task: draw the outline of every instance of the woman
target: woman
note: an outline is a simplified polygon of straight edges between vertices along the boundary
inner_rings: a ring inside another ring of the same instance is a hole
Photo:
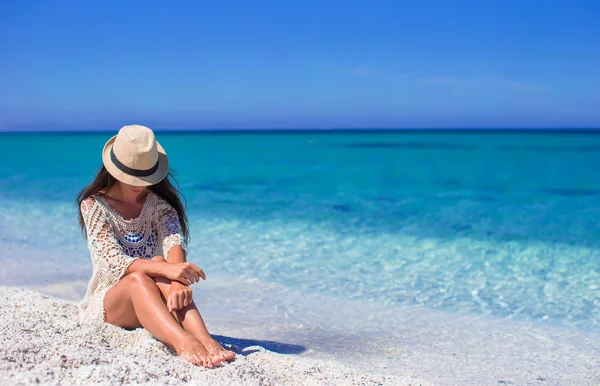
[[[155,337],[175,350],[179,356],[195,364],[211,368],[234,358],[236,354],[225,349],[211,337],[193,300],[190,285],[207,278],[201,268],[186,261],[186,246],[189,238],[186,214],[178,192],[169,180],[167,156],[151,130],[143,125],[124,126],[103,148],[103,166],[92,183],[80,192],[78,199],[80,209],[79,221],[86,238],[93,265],[93,272],[85,296],[80,305],[80,318],[82,322],[106,322],[126,329],[145,328]]]

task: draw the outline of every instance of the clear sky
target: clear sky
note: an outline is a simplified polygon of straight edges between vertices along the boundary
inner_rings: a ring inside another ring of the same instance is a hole
[[[600,127],[600,1],[507,0],[333,1],[326,0],[278,1],[49,1],[0,1],[0,130],[61,129],[114,129],[129,123],[145,124],[155,129],[254,128],[583,127]]]

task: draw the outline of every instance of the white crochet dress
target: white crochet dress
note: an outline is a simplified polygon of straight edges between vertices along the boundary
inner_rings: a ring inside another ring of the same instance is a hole
[[[86,229],[87,241],[93,266],[93,273],[88,285],[86,294],[79,306],[79,318],[81,323],[91,323],[104,322],[104,296],[109,289],[118,283],[131,263],[137,259],[149,259],[155,256],[162,256],[167,259],[169,250],[174,246],[179,245],[186,249],[185,243],[179,220],[178,214],[169,203],[151,192],[149,192],[141,212],[137,218],[126,220],[107,203],[102,197],[95,195],[84,200],[81,205],[81,209]]]

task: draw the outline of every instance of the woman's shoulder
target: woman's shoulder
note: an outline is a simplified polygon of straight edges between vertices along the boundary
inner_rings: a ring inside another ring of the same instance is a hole
[[[82,200],[80,205],[82,208],[86,208],[89,209],[97,204],[97,199],[95,195],[92,195]]]
[[[101,202],[99,198],[99,196],[94,194],[86,198],[81,202],[80,207],[82,211],[89,212],[93,211],[96,208],[100,208],[102,207]]]

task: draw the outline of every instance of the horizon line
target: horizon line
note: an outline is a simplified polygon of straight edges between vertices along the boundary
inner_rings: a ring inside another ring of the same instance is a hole
[[[475,132],[508,133],[506,132],[519,133],[591,133],[600,132],[600,127],[563,127],[513,128],[499,127],[477,128],[463,128],[459,127],[447,128],[418,128],[413,128],[295,128],[291,129],[273,128],[249,128],[241,129],[237,128],[219,129],[170,129],[166,128],[158,129],[152,129],[154,133],[173,134],[200,134],[204,133],[209,134],[222,133],[237,134],[254,133],[258,134],[273,133],[359,133],[386,133],[421,132],[447,132],[452,133]],[[95,129],[74,129],[58,130],[54,129],[38,130],[0,130],[0,135],[5,134],[93,134],[114,133],[119,130]]]

